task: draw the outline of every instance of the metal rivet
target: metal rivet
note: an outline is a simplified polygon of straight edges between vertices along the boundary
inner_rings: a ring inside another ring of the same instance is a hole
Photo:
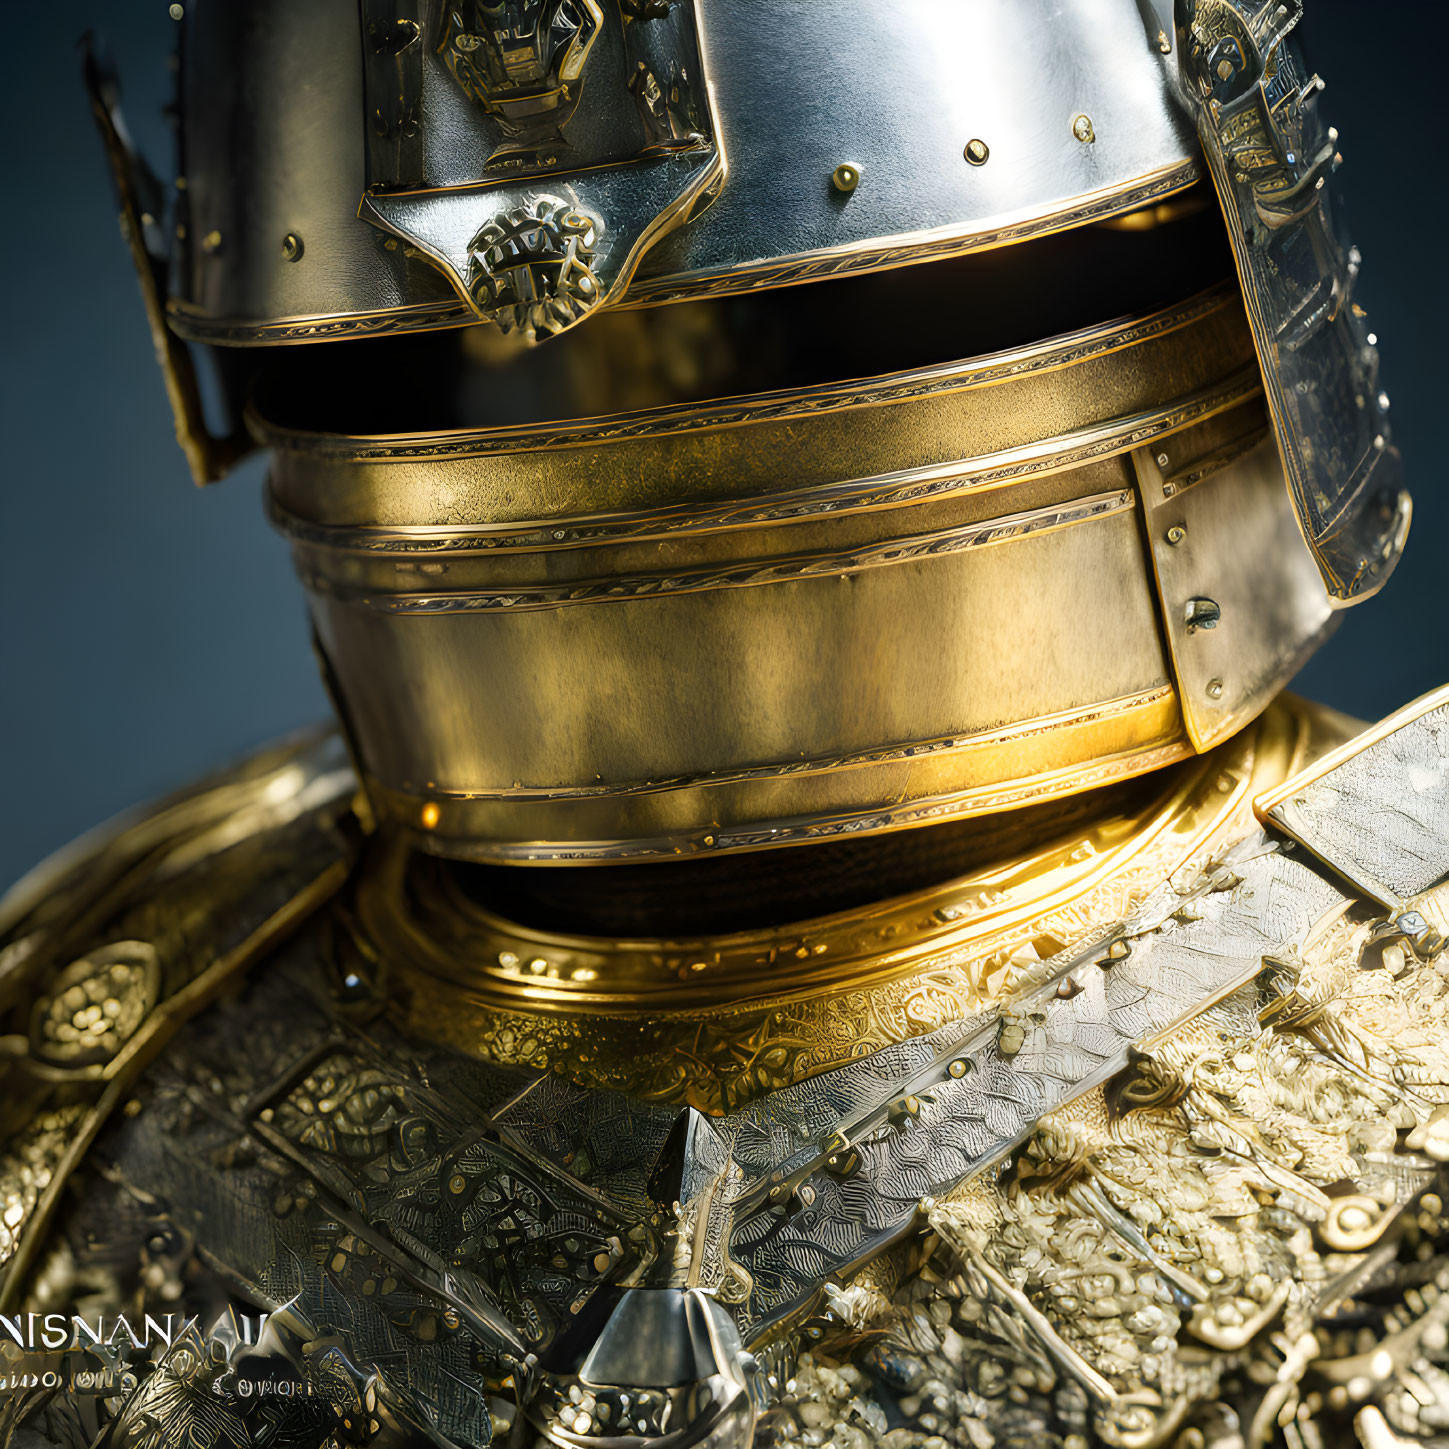
[[[1166,542],[1174,547],[1180,544],[1186,537],[1186,529],[1180,525],[1172,525],[1166,532]]]
[[[1165,452],[1161,452],[1156,455],[1156,461],[1160,469],[1166,469],[1169,465],[1169,457]]]
[[[299,234],[289,232],[282,240],[282,257],[289,262],[296,262],[301,258],[304,248],[302,239]]]
[[[1206,692],[1210,698],[1217,699],[1221,697],[1223,693],[1223,682],[1219,679],[1211,679],[1206,686]]]
[[[1095,131],[1090,117],[1084,113],[1077,115],[1072,122],[1072,133],[1078,141],[1084,144],[1089,144],[1095,142]]]
[[[222,236],[219,230],[212,230],[202,239],[202,249],[208,253],[213,253],[220,249],[222,242]]]
[[[968,163],[974,166],[981,166],[989,159],[989,149],[985,142],[978,138],[973,138],[966,144],[963,154]]]
[[[179,21],[183,18],[184,13],[184,9],[182,5],[178,3],[172,3],[169,7],[169,15],[172,20]]]
[[[860,168],[854,164],[846,162],[837,166],[831,174],[831,183],[835,190],[844,194],[849,194],[857,188],[860,180]]]

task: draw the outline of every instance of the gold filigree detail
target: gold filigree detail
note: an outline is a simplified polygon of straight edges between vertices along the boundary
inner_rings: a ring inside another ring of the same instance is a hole
[[[10,999],[0,1005],[0,1259],[0,1310],[18,1301],[69,1176],[112,1114],[126,1106],[134,1079],[179,1028],[341,885],[347,871],[346,843],[337,826],[353,794],[353,780],[333,743],[311,738],[273,748],[101,836],[80,854],[40,870],[13,892],[0,928],[0,945],[10,961]]]
[[[8,1145],[0,1159],[0,1268],[4,1268],[15,1254],[22,1234],[41,1196],[50,1185],[75,1129],[85,1114],[83,1105],[61,1106],[40,1113]]]
[[[160,979],[157,950],[150,942],[125,939],[97,949],[66,968],[50,993],[38,999],[32,1017],[31,1050],[37,1059],[58,1066],[81,1066],[109,1061],[134,1034],[157,1002]]]
[[[836,1310],[851,1294],[839,1290],[776,1420],[809,1425],[814,1402],[839,1399],[840,1374],[870,1419],[872,1379],[893,1389],[908,1431],[938,1432],[929,1415],[953,1417],[974,1444],[994,1443],[1007,1412],[1025,1443],[1074,1416],[1108,1445],[1202,1442],[1176,1437],[1187,1424],[1221,1422],[1232,1374],[1269,1388],[1244,1436],[1250,1444],[1276,1443],[1274,1423],[1314,1429],[1299,1442],[1342,1443],[1360,1403],[1403,1432],[1449,1403],[1449,1271],[1445,1270],[1442,1172],[1415,1140],[1449,1103],[1449,983],[1442,960],[1391,959],[1386,968],[1361,952],[1372,914],[1357,907],[1329,921],[1296,962],[1296,986],[1258,1031],[1247,995],[1193,1020],[1139,1061],[1130,1080],[1156,1090],[1127,1091],[1121,1078],[1046,1117],[1003,1173],[972,1179],[949,1197],[923,1204],[929,1229],[861,1274],[863,1313]],[[1449,885],[1414,903],[1436,923],[1449,911]]]
[[[693,941],[625,943],[523,931],[452,894],[429,895],[427,885],[405,880],[401,855],[379,861],[358,895],[361,928],[403,987],[396,1007],[406,1029],[500,1064],[560,1072],[579,1083],[717,1113],[875,1050],[979,1013],[1030,978],[1043,957],[1129,916],[1164,878],[1196,872],[1204,860],[1252,828],[1251,798],[1294,768],[1311,727],[1311,711],[1297,703],[1277,706],[1254,727],[1179,774],[1167,796],[1133,819],[1114,818],[1047,849],[916,895],[785,929]]]
[[[480,315],[495,323],[505,333],[517,330],[530,339],[564,331],[601,304],[604,289],[593,268],[603,226],[600,219],[576,204],[545,195],[494,216],[482,226],[469,244],[468,293]]]

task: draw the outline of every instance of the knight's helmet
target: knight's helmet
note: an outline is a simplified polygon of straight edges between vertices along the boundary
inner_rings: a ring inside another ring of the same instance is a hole
[[[1335,237],[1324,186],[1341,158],[1289,41],[1300,0],[972,0],[773,0],[188,0],[174,6],[180,55],[175,188],[161,186],[128,144],[105,76],[91,76],[185,449],[202,482],[257,445],[271,450],[270,507],[306,581],[320,654],[375,814],[434,853],[493,863],[638,862],[852,838],[1012,809],[1123,780],[1212,747],[1254,717],[1330,629],[1338,609],[1371,595],[1392,571],[1409,519],[1363,314],[1352,295],[1358,255]],[[214,363],[227,420],[204,422],[193,358]]]

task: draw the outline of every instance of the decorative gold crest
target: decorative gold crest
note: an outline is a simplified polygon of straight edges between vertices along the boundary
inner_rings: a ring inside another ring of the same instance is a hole
[[[382,0],[363,0],[369,179],[360,214],[437,266],[481,318],[536,338],[561,331],[623,291],[646,249],[719,188],[725,164],[716,139],[690,0],[418,0],[407,16]]]
[[[518,330],[533,338],[564,330],[599,305],[602,290],[591,265],[596,255],[602,226],[598,219],[558,198],[546,196],[491,218],[473,239],[467,279],[470,297],[478,311],[507,332]]]
[[[603,12],[594,0],[465,0],[447,9],[438,49],[457,84],[499,123],[507,139],[487,161],[488,167],[507,157],[531,158],[566,147],[563,131],[581,99],[585,67],[603,24]]]

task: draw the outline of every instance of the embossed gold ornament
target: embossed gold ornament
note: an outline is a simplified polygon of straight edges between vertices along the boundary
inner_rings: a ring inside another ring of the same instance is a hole
[[[603,298],[600,283],[591,265],[596,255],[603,223],[570,202],[546,196],[490,219],[471,240],[467,283],[476,307],[505,333],[517,330],[530,339],[564,330],[595,308]]]
[[[566,147],[564,132],[582,97],[585,69],[604,20],[598,0],[505,0],[500,5],[482,0],[455,0],[443,8],[444,33],[435,42],[457,84],[501,124],[507,139],[484,163],[491,168],[513,157],[535,158],[541,149]]]

